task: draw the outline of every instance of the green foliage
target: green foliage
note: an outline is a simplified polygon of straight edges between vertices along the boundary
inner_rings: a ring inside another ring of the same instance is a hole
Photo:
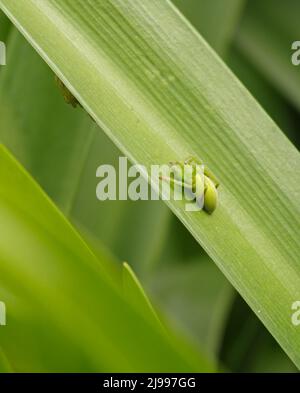
[[[7,19],[5,15],[1,10],[0,12],[0,41],[5,41],[8,35],[10,28],[11,25],[8,18]]]
[[[294,105],[300,110],[300,102],[299,83],[300,79],[298,67],[293,66],[291,60],[292,52],[291,47],[293,42],[299,40],[300,29],[298,20],[300,9],[300,3],[296,0],[288,0],[284,2],[276,2],[276,7],[272,0],[254,0],[249,2],[241,24],[239,34],[237,34],[236,44],[239,49],[260,72]]]
[[[290,322],[290,304],[299,297],[298,231],[299,155],[271,120],[210,49],[169,4],[158,1],[146,3],[95,0],[88,8],[85,1],[78,1],[76,10],[71,1],[44,1],[40,6],[24,0],[0,0],[3,8],[81,103],[118,147],[114,147],[82,109],[74,110],[65,105],[53,82],[53,75],[14,31],[9,38],[9,66],[1,70],[0,85],[1,141],[5,143],[59,206],[78,226],[100,260],[104,275],[118,294],[120,282],[111,252],[134,266],[147,290],[176,325],[213,354],[221,353],[225,366],[235,370],[264,370],[275,369],[293,369],[266,333],[257,355],[262,363],[255,368],[255,360],[244,361],[252,337],[251,328],[238,338],[229,354],[226,348],[227,334],[223,337],[226,321],[231,315],[232,290],[208,259],[161,203],[117,201],[101,205],[95,199],[95,168],[102,163],[116,163],[120,148],[130,159],[148,165],[182,159],[191,154],[203,158],[221,180],[220,205],[212,216],[186,213],[181,205],[170,206],[242,295],[299,367],[299,334]],[[245,2],[231,1],[226,11],[221,1],[177,2],[180,7],[218,52],[226,55],[228,62],[269,112],[273,113],[288,134],[294,135],[288,105],[281,96],[276,102],[273,83],[293,102],[297,104],[293,77],[287,67],[279,69],[284,52],[279,50],[273,58],[274,67],[270,71],[259,46],[267,45],[263,39],[256,43],[256,32],[271,37],[274,23],[263,23],[274,11],[266,9],[260,14],[258,2],[252,2],[253,11],[244,13],[239,33],[234,33]],[[57,367],[63,368],[124,370],[129,365],[116,361],[114,350],[102,369],[101,354],[92,352],[91,346],[81,347],[78,343],[81,332],[74,331],[76,357],[72,365],[65,356]],[[45,362],[46,323],[33,322],[41,332],[33,346],[36,355],[30,367],[35,370],[54,369],[54,356]],[[133,294],[141,294],[132,305],[134,312],[152,318],[140,285],[130,270],[124,269],[128,299]],[[54,335],[48,339],[54,346],[64,340],[64,335],[50,318],[49,323],[54,326]],[[24,370],[25,360],[10,352],[10,337],[5,352],[15,359],[18,369]],[[137,363],[150,370],[152,362],[138,362],[139,354],[132,353],[132,370],[136,371]],[[28,323],[20,308],[15,308],[20,324]],[[210,20],[225,20],[217,31]],[[279,358],[270,364],[274,347]],[[261,324],[253,316],[255,329],[261,330]],[[60,320],[66,326],[74,320],[68,315],[68,321]],[[76,282],[76,271],[69,280]],[[4,277],[3,289],[10,282]],[[49,299],[45,292],[40,302]],[[122,343],[127,356],[128,344]],[[259,22],[260,28],[249,28]],[[179,369],[181,360],[174,360]],[[28,331],[28,346],[32,342]],[[191,355],[181,355],[184,360]],[[15,294],[14,286],[9,290]]]
[[[98,259],[53,204],[3,147],[0,147],[0,210],[1,214],[0,241],[1,262],[0,269],[0,295],[9,310],[8,327],[1,329],[1,341],[3,350],[15,371],[173,371],[212,370],[211,366],[190,349],[175,339],[171,340],[154,317],[150,323],[135,306],[140,293],[136,292],[132,297],[134,301],[128,301],[111,281],[102,265],[102,258]]]

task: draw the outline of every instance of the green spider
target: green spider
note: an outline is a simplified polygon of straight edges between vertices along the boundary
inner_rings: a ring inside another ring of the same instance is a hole
[[[166,180],[175,187],[177,187],[183,190],[187,190],[191,193],[194,200],[200,202],[201,200],[205,211],[210,214],[216,209],[218,201],[218,193],[217,189],[219,185],[219,181],[209,169],[208,167],[204,166],[201,161],[193,157],[188,157],[184,162],[171,162],[169,163],[173,176],[171,177],[161,177],[162,180]],[[202,166],[201,172],[197,167]]]

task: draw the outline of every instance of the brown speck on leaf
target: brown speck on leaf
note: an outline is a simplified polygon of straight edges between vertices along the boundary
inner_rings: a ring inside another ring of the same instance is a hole
[[[55,79],[56,83],[60,89],[65,101],[69,104],[70,104],[75,108],[78,104],[81,108],[82,107],[78,100],[77,100],[64,84],[55,74]]]

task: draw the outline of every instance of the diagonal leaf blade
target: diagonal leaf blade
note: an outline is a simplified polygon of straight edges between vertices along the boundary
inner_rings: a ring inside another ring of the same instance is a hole
[[[0,0],[2,8],[77,97],[85,108],[132,161],[143,163],[148,169],[151,164],[164,163],[193,154],[205,161],[221,180],[220,205],[211,217],[204,213],[190,214],[184,210],[182,205],[171,202],[170,206],[244,297],[296,364],[300,367],[299,332],[291,322],[291,304],[300,297],[299,248],[298,234],[299,230],[300,160],[298,152],[230,71],[201,38],[168,2],[153,1],[144,3],[132,1],[70,1],[54,0],[50,1]]]

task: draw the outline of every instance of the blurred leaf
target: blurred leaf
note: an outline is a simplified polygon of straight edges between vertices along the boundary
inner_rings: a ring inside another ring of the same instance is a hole
[[[177,265],[170,269],[163,266],[157,270],[155,275],[146,281],[146,285],[155,300],[165,312],[169,319],[185,333],[189,335],[194,341],[198,340],[198,345],[205,349],[209,353],[218,354],[225,326],[226,316],[231,304],[234,294],[229,283],[225,280],[220,272],[216,271],[215,267],[207,256],[192,261],[187,260],[185,264]]]
[[[246,56],[238,51],[232,42],[234,38],[238,25],[244,25],[240,21],[243,14],[242,10],[245,8],[246,1],[242,0],[238,1],[208,0],[174,0],[174,2],[182,12],[196,28],[219,53],[225,58],[226,62],[239,78],[246,86],[264,108],[278,124],[293,142],[296,143],[296,132],[295,128],[296,122],[293,118],[293,114],[287,103],[283,99],[256,69],[253,65],[249,63]],[[266,14],[274,13],[273,7],[265,7]],[[280,9],[286,16],[285,6]],[[230,34],[223,33],[225,28]],[[237,33],[237,41],[239,37],[239,33]],[[285,21],[287,26],[287,19]]]
[[[281,128],[293,143],[297,143],[297,137],[298,133],[296,128],[297,126],[296,117],[291,107],[280,94],[252,64],[248,62],[247,58],[234,47],[227,56],[227,63],[234,72],[264,108],[267,112]]]
[[[12,372],[12,370],[10,365],[0,346],[0,373],[7,373]]]
[[[184,22],[169,3],[156,0],[143,4],[130,0],[125,2],[97,0],[87,5],[85,1],[76,2],[57,0],[39,3],[20,0],[1,0],[0,4],[85,108],[132,161],[142,163],[149,169],[151,164],[164,163],[176,159],[180,160],[192,154],[206,162],[221,180],[220,203],[215,213],[210,216],[203,212],[192,214],[185,211],[183,203],[169,202],[170,206],[228,277],[298,366],[300,362],[298,347],[300,336],[290,320],[290,305],[300,296],[299,245],[297,234],[299,230],[299,154],[255,101],[195,31]]]
[[[259,329],[257,333],[256,339],[254,343],[250,349],[246,360],[244,364],[243,370],[247,370],[247,372],[264,373],[268,372],[277,373],[284,373],[299,372],[295,366],[290,360],[282,351],[278,350],[278,345],[274,340],[268,333],[265,329]]]
[[[257,318],[254,313],[250,311],[246,303],[238,296],[235,300],[231,311],[228,317],[228,323],[226,327],[220,358],[230,369],[239,372],[295,372],[297,369],[284,352],[280,350],[277,343]]]
[[[221,55],[225,55],[230,45],[245,2],[245,0],[173,0],[173,2],[183,14],[202,35],[215,50]]]
[[[124,261],[122,270],[123,276],[123,288],[125,296],[129,300],[131,304],[135,305],[135,306],[145,318],[151,322],[151,324],[154,320],[156,324],[160,322],[146,294],[135,274],[128,264]]]
[[[81,168],[84,162],[93,134],[93,126],[88,116],[80,111],[69,109],[64,102],[59,90],[55,84],[53,74],[43,62],[37,61],[37,56],[29,45],[25,44],[16,31],[11,34],[8,44],[10,49],[8,58],[9,66],[4,67],[0,77],[0,106],[2,127],[0,136],[2,142],[12,150],[16,156],[29,171],[34,174],[36,180],[40,182],[48,194],[55,199],[58,205],[65,211],[69,211],[78,182],[78,177],[73,175],[76,171],[80,173]]]
[[[96,172],[97,167],[102,164],[111,164],[118,168],[119,151],[82,110],[72,108],[67,105],[54,82],[54,76],[47,66],[15,30],[10,38],[9,66],[5,67],[0,79],[0,110],[2,126],[0,132],[1,141],[13,151],[16,156],[66,214],[103,241],[122,259],[130,260],[136,268],[143,269],[152,263],[160,249],[168,223],[169,209],[161,202],[107,201],[103,204],[96,199],[95,191],[97,183]],[[132,228],[128,227],[132,221]]]
[[[291,61],[292,51],[291,46],[294,41],[299,40],[300,30],[298,17],[300,12],[300,4],[298,0],[288,0],[283,2],[277,1],[274,7],[274,0],[250,0],[242,21],[240,25],[240,29],[236,35],[236,44],[238,48],[253,65],[262,72],[265,77],[289,100],[300,110],[300,92],[299,88],[300,80],[300,76],[299,67],[293,65]]]
[[[8,35],[11,25],[10,21],[9,20],[1,10],[0,11],[0,41],[6,42],[5,41]]]
[[[107,278],[100,262],[90,250],[61,214],[11,156],[1,146],[0,153],[0,210],[1,214],[0,231],[0,297],[6,304],[8,315],[6,328],[0,330],[1,344],[15,371],[136,371],[199,371],[212,370],[208,363],[186,345],[179,345],[179,339],[169,340],[158,325],[150,324],[127,303]]]

